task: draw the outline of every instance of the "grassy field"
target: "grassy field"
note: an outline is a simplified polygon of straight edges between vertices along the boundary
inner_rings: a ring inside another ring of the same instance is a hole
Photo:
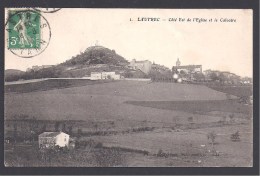
[[[83,79],[57,79],[53,78],[51,79],[47,79],[37,80],[29,82],[30,81],[19,82],[16,84],[10,84],[5,85],[5,93],[13,93],[11,92],[20,93],[25,93],[39,91],[45,91],[55,89],[60,89],[72,87],[76,87],[94,84],[109,82],[107,81],[95,81]]]
[[[209,85],[208,87],[215,90],[226,93],[233,95],[238,97],[249,96],[253,95],[253,90],[252,86],[240,85],[220,85],[222,86],[218,85]]]
[[[127,101],[175,101],[208,100],[226,100],[226,94],[212,90],[204,86],[166,83],[147,83],[135,81],[120,81],[118,82],[112,82],[104,84],[93,84],[84,86],[60,89],[46,90],[47,88],[40,83],[44,91],[31,92],[26,93],[11,93],[5,94],[5,117],[8,119],[17,114],[25,114],[30,116],[34,116],[38,119],[69,119],[82,120],[93,119],[97,120],[108,119],[120,119],[149,120],[156,120],[158,116],[166,119],[170,118],[171,119],[174,115],[179,116],[185,115],[185,112],[175,112],[173,115],[172,111],[160,110],[153,108],[146,108],[125,103]],[[33,91],[28,84],[20,86],[27,90],[22,86],[26,86],[32,91]],[[16,89],[20,89],[18,85],[14,85]]]
[[[5,87],[6,91],[5,98],[5,120],[10,120],[14,119],[24,121],[23,118],[34,118],[48,123],[47,129],[52,131],[57,120],[68,124],[73,124],[73,130],[76,135],[79,128],[83,133],[82,139],[87,140],[92,139],[103,144],[104,146],[121,148],[129,150],[128,152],[123,152],[127,161],[126,166],[222,166],[250,166],[252,157],[252,130],[251,125],[252,119],[251,115],[252,111],[252,105],[244,105],[237,102],[236,93],[231,93],[233,95],[227,96],[227,92],[223,92],[217,91],[202,85],[181,84],[171,83],[159,83],[132,81],[94,82],[83,80],[64,80],[56,82],[58,80],[49,80],[36,83],[9,85]],[[205,148],[199,147],[206,144],[206,149],[211,149],[207,139],[207,134],[212,131],[217,131],[218,135],[216,149],[223,153],[216,158],[212,153],[205,153]],[[230,142],[229,135],[237,130],[241,131],[242,140],[238,143]],[[69,162],[63,165],[70,166],[77,166],[76,157]],[[167,158],[156,155],[160,151],[167,153],[173,154]],[[12,155],[7,155],[11,162],[18,164],[14,156],[19,154],[19,152]],[[134,150],[144,150],[150,153],[148,156],[144,156]],[[92,157],[82,151],[83,158]],[[94,166],[90,163],[87,163],[83,166]],[[238,153],[231,151],[234,146]],[[6,129],[13,130],[12,125]],[[242,161],[239,164],[234,158]],[[201,158],[203,152],[206,157]],[[17,130],[28,128],[21,127]],[[30,164],[31,160],[30,158],[27,163]],[[234,88],[234,92],[238,90]]]
[[[175,110],[193,113],[208,112],[214,111],[229,112],[246,114],[250,114],[252,111],[252,106],[245,105],[240,103],[236,100],[197,100],[195,101],[130,101],[126,102],[134,105],[148,107],[156,108],[160,109]]]
[[[180,131],[167,128],[162,130],[157,130],[150,132],[132,134],[124,135],[103,136],[95,137],[89,137],[103,143],[103,145],[108,147],[115,146],[123,148],[131,148],[131,149],[148,151],[150,154],[154,155],[158,154],[160,150],[164,153],[170,156],[181,157],[188,157],[192,160],[196,160],[197,157],[200,156],[201,160],[206,167],[213,165],[213,163],[207,163],[207,160],[213,159],[209,156],[214,154],[213,152],[213,148],[210,142],[207,138],[207,134],[212,131],[215,131],[217,135],[215,144],[214,145],[214,150],[218,151],[221,157],[215,157],[214,163],[218,166],[224,167],[227,166],[250,166],[252,159],[252,132],[248,126],[243,124],[236,124],[236,125],[221,127],[214,127],[198,129],[192,129]],[[237,142],[230,141],[230,135],[235,132],[239,129],[241,136],[241,141]]]

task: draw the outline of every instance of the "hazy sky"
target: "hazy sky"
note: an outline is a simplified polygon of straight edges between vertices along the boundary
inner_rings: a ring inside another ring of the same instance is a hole
[[[242,76],[252,76],[252,38],[252,10],[206,10],[146,9],[62,9],[54,13],[43,13],[43,15],[48,21],[51,28],[52,36],[49,45],[44,52],[39,55],[32,58],[22,58],[15,55],[6,49],[5,52],[5,69],[18,69],[23,70],[34,65],[51,65],[60,63],[67,60],[85,50],[88,46],[93,46],[97,40],[100,45],[114,50],[129,61],[135,58],[137,60],[149,60],[161,64],[171,68],[179,57],[182,65],[193,64],[201,64],[204,70],[209,69],[227,71],[235,73]],[[232,19],[236,19],[236,22],[193,22],[193,18],[219,19],[223,18]],[[143,17],[160,18],[160,21],[138,21],[136,20]],[[171,18],[185,18],[184,22],[176,22],[168,21]],[[191,22],[186,22],[187,18],[191,18]]]

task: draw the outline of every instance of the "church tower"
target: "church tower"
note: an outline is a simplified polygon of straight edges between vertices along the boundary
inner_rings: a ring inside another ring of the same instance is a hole
[[[180,60],[179,62],[179,57],[176,62],[176,66],[180,66],[181,64]]]

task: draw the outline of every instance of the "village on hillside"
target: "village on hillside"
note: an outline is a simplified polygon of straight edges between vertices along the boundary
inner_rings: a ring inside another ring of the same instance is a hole
[[[8,70],[6,71],[5,80],[7,82],[28,80],[46,78],[83,78],[93,80],[111,79],[111,80],[134,79],[150,79],[154,81],[166,81],[192,83],[208,83],[212,82],[230,85],[252,85],[254,79],[247,77],[242,77],[230,72],[226,71],[210,70],[212,69],[203,70],[201,65],[194,65],[191,63],[187,65],[181,64],[181,60],[177,57],[175,66],[174,64],[171,69],[159,64],[146,60],[137,61],[136,59],[132,59],[130,62],[115,53],[115,50],[111,50],[101,46],[92,46],[87,48],[85,52],[80,54],[64,63],[56,65],[51,65],[33,66],[25,71],[27,72],[18,72],[18,74],[12,73],[8,74]],[[104,57],[108,61],[104,62]],[[115,57],[121,57],[120,59]]]
[[[43,166],[96,167],[167,166],[171,167],[180,166],[200,167],[223,166],[252,166],[252,111],[253,99],[252,86],[253,82],[252,78],[239,76],[230,72],[207,69],[203,71],[203,63],[197,66],[192,63],[183,64],[181,58],[176,58],[176,64],[169,68],[148,60],[134,60],[128,61],[113,50],[100,46],[91,46],[81,53],[62,63],[55,65],[32,66],[25,71],[13,70],[5,70],[5,166]],[[233,158],[237,158],[238,162],[234,162]]]

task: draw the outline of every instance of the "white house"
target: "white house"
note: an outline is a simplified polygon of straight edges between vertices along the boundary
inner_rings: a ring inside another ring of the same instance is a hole
[[[39,137],[39,148],[52,148],[56,146],[63,147],[70,145],[69,144],[69,135],[63,132],[43,132],[45,133],[41,133],[38,137]]]
[[[90,79],[93,80],[108,79],[119,80],[120,78],[120,74],[116,74],[115,72],[91,72]]]
[[[119,80],[120,79],[120,75],[119,75],[114,72],[101,72],[102,78],[103,79],[110,79]]]
[[[102,74],[99,72],[91,72],[91,74],[90,78],[93,80],[97,80],[102,79]]]

